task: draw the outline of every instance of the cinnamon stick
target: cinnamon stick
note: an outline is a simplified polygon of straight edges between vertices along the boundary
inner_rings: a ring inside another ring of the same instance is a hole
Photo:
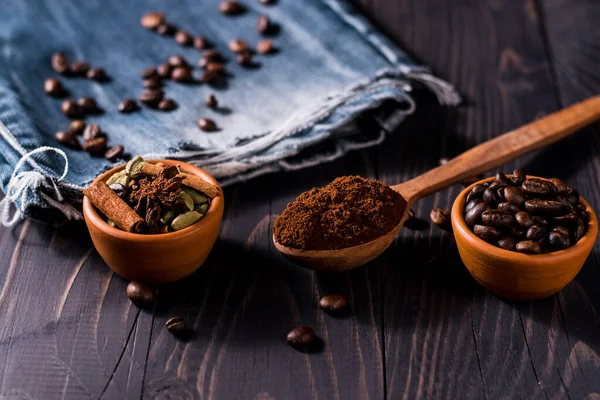
[[[140,233],[145,227],[145,221],[123,200],[104,182],[99,182],[83,190],[83,194],[89,199],[91,203],[103,213],[106,217],[115,222],[118,227],[125,231],[135,233]]]
[[[202,192],[212,199],[219,196],[219,192],[218,187],[206,181],[202,178],[198,176],[190,174],[185,173],[181,173],[176,176],[183,178],[182,184]],[[146,162],[141,170],[141,173],[154,176],[157,176],[162,169],[162,168],[153,164]]]

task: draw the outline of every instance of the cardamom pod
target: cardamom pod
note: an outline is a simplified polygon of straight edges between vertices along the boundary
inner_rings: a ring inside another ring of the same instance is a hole
[[[116,224],[113,220],[109,219],[107,221],[108,225],[114,228],[116,228]]]
[[[199,220],[203,216],[195,211],[191,211],[180,215],[175,218],[171,224],[171,226],[175,231],[180,230],[190,226]]]
[[[106,183],[109,187],[111,184],[117,183],[117,182],[121,177],[126,175],[126,172],[123,170],[120,171],[115,173],[110,176],[106,182]]]
[[[194,210],[194,201],[191,196],[189,196],[186,192],[182,191],[180,192],[180,196],[183,200],[190,211]]]
[[[160,223],[163,225],[168,225],[172,222],[176,215],[176,212],[173,210],[170,210],[166,211],[160,220]]]
[[[141,175],[141,171],[144,166],[146,162],[140,155],[136,156],[127,163],[125,170],[126,174],[131,178],[137,178]]]
[[[207,212],[209,205],[208,203],[202,203],[204,204],[197,205],[194,210],[199,213],[201,214],[205,214]]]
[[[200,204],[205,203],[209,200],[208,196],[207,196],[199,191],[196,190],[188,187],[182,187],[181,190],[191,197],[195,205],[199,205]]]

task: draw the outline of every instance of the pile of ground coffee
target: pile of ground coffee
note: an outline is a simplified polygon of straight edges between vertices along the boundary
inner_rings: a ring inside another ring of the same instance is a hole
[[[314,188],[300,195],[295,201],[288,204],[286,208],[276,220],[273,229],[275,240],[286,247],[307,250],[334,250],[359,245],[373,240],[391,231],[401,221],[406,202],[400,195],[382,182],[366,179],[359,176],[345,176],[336,179],[322,188]]]

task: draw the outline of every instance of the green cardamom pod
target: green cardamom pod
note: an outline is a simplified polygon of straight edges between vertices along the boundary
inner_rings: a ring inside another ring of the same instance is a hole
[[[137,178],[141,175],[141,171],[144,166],[146,162],[140,155],[136,156],[128,162],[126,166],[125,171],[128,176],[133,179]]]
[[[117,183],[117,182],[121,177],[126,175],[125,171],[123,170],[120,171],[115,173],[110,176],[106,182],[106,184],[110,186],[112,184]]]
[[[195,211],[191,211],[180,215],[175,218],[171,224],[171,226],[175,231],[183,229],[190,226],[199,220],[203,216]]]
[[[125,174],[119,178],[115,183],[118,183],[122,185],[126,188],[128,185],[130,181],[130,177]]]
[[[208,196],[207,196],[199,191],[196,190],[188,187],[182,187],[181,190],[191,197],[195,205],[199,205],[200,204],[205,203],[209,200]]]
[[[173,210],[170,210],[166,211],[160,220],[160,223],[163,225],[168,225],[172,222],[176,215],[176,212]]]
[[[108,225],[114,228],[116,228],[116,224],[113,220],[109,219],[107,221]]]
[[[194,202],[191,196],[189,196],[186,192],[182,191],[181,190],[180,194],[186,205],[190,211],[194,210]]]
[[[208,203],[202,203],[204,204],[197,205],[194,210],[199,213],[201,214],[205,214],[207,212],[209,205]]]

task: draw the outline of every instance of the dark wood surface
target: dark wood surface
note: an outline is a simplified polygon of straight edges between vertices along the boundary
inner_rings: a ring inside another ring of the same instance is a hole
[[[226,189],[226,210],[221,236],[206,264],[187,280],[160,287],[153,310],[138,310],[125,296],[126,281],[112,274],[92,247],[84,226],[71,224],[57,229],[30,221],[0,232],[0,399],[382,399],[445,398],[468,399],[600,399],[600,243],[596,246],[577,278],[558,294],[542,301],[519,303],[503,302],[479,287],[462,266],[450,234],[426,223],[423,230],[403,229],[391,249],[369,265],[341,275],[319,275],[283,261],[271,244],[271,226],[276,215],[302,191],[325,184],[338,175],[357,174],[395,184],[436,166],[440,157],[451,157],[476,144],[600,91],[600,1],[590,0],[360,0],[359,5],[374,22],[440,76],[457,85],[467,102],[456,110],[441,109],[428,94],[418,94],[420,109],[378,148],[352,153],[340,160],[308,170],[260,178]],[[578,189],[597,211],[600,207],[600,137],[598,127],[593,127],[505,167],[508,172],[517,165],[534,174],[559,177]],[[312,325],[324,343],[314,354],[295,351],[285,343],[286,332],[300,324]],[[334,318],[315,307],[320,296],[331,293],[346,293],[351,304],[347,313]],[[420,201],[415,207],[416,215],[426,219],[432,207],[448,207],[461,189],[457,186]],[[193,328],[193,335],[186,341],[176,339],[163,328],[166,320],[173,315],[182,315]]]

